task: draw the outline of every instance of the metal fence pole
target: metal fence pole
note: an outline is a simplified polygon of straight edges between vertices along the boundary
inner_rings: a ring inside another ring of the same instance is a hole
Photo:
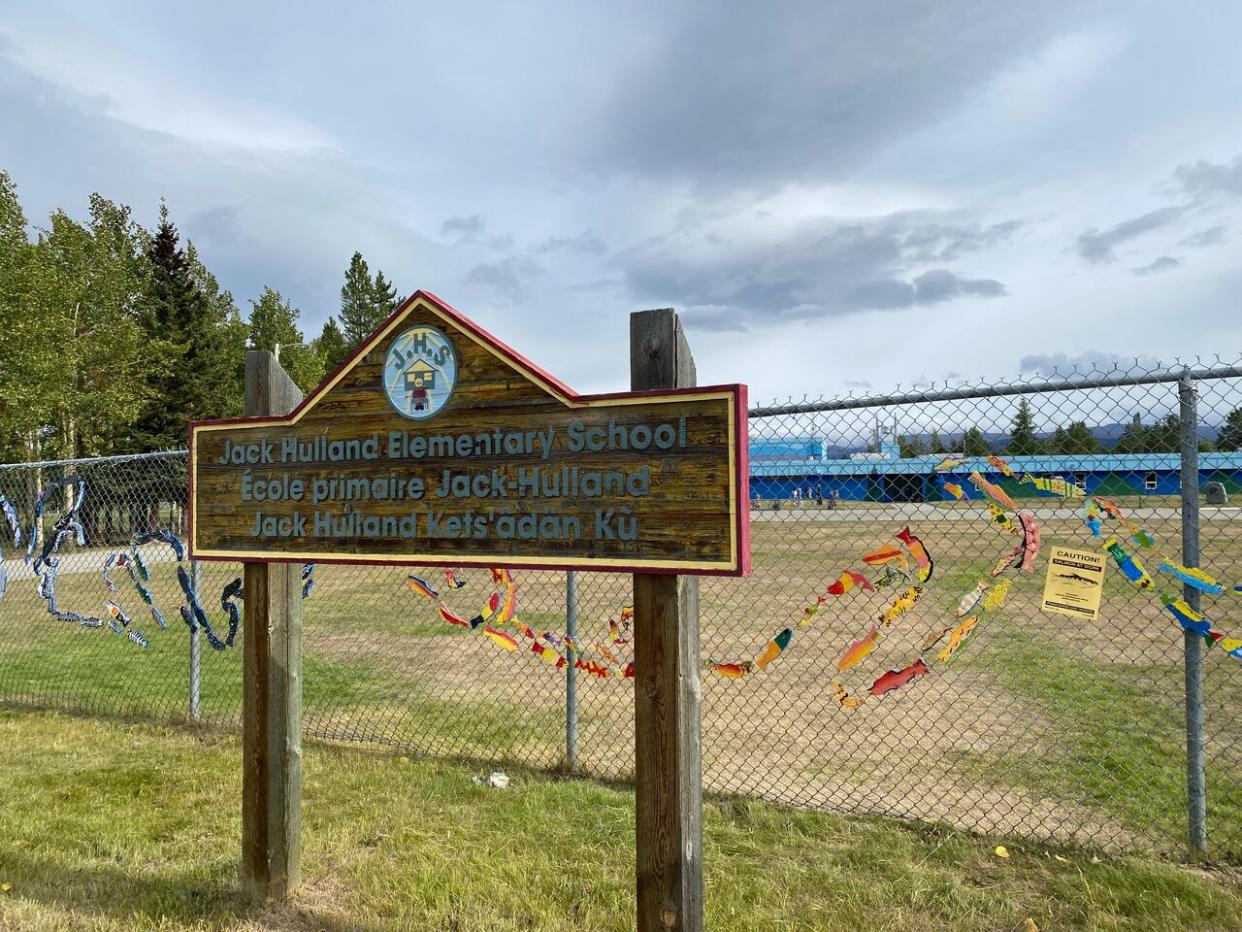
[[[191,721],[198,721],[200,717],[200,673],[201,651],[201,634],[196,628],[189,636],[189,671],[188,682],[189,714]],[[201,562],[192,560],[191,565],[192,589],[198,594],[201,590]]]
[[[1201,658],[1202,644],[1199,635],[1184,630],[1184,653],[1189,841],[1193,851],[1204,853],[1207,847],[1204,736],[1204,713]],[[1199,544],[1200,540],[1197,388],[1188,368],[1179,379],[1182,530],[1182,559],[1186,567],[1198,567],[1200,559]],[[1186,584],[1183,597],[1196,612],[1200,605],[1199,591]]]
[[[578,769],[577,745],[578,729],[577,689],[575,664],[576,653],[571,646],[566,652],[567,663],[566,668],[566,766],[571,773]],[[578,614],[578,571],[569,571],[566,575],[566,634],[576,645]]]

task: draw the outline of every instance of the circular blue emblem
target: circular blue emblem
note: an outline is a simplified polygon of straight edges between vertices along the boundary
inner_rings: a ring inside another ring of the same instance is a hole
[[[391,344],[386,355],[383,373],[384,388],[389,401],[400,414],[410,419],[419,420],[431,417],[440,411],[451,397],[457,377],[457,359],[453,345],[440,329],[427,325],[417,325],[402,332]]]

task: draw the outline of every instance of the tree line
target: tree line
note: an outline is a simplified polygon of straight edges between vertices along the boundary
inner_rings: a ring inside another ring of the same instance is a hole
[[[1020,403],[1005,443],[990,444],[979,427],[970,427],[959,435],[950,434],[943,440],[939,431],[932,431],[926,439],[903,435],[898,438],[902,458],[926,455],[957,453],[975,457],[995,453],[1010,455],[1085,455],[1097,453],[1167,453],[1179,451],[1181,424],[1179,416],[1171,413],[1146,425],[1137,412],[1126,425],[1114,445],[1106,446],[1084,420],[1074,420],[1055,428],[1051,435],[1041,437],[1037,434],[1028,402],[1024,399]],[[1234,451],[1242,449],[1242,408],[1236,408],[1228,415],[1215,441],[1199,439],[1199,451]]]
[[[192,241],[182,239],[163,202],[155,229],[146,229],[133,218],[131,209],[96,194],[91,196],[88,217],[80,221],[57,209],[31,236],[13,179],[0,170],[0,463],[86,457],[185,447],[190,420],[241,415],[243,408],[244,354],[251,349],[278,351],[282,364],[304,392],[310,390],[404,300],[380,270],[372,274],[363,256],[355,251],[346,269],[338,314],[329,317],[318,335],[308,340],[300,327],[300,311],[274,287],[265,286],[244,311],[205,265]]]

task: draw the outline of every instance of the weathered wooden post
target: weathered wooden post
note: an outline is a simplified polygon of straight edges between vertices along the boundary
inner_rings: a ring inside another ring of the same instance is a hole
[[[295,563],[246,562],[244,566],[245,626],[243,637],[243,730],[242,865],[244,881],[258,895],[270,900],[284,900],[300,881],[302,744],[301,567]],[[287,415],[301,400],[303,395],[270,351],[248,352],[245,370],[245,409],[249,416]]]
[[[697,577],[636,573],[633,578],[635,667],[635,738],[637,929],[642,932],[674,929],[701,932],[703,925],[699,647],[699,585]],[[671,308],[636,312],[630,318],[631,390],[686,389],[697,384],[694,363],[677,315]]]

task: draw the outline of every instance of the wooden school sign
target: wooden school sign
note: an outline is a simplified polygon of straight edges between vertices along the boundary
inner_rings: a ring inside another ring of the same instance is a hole
[[[749,571],[746,392],[744,385],[580,396],[427,292],[417,292],[300,405],[287,415],[198,422],[190,426],[191,555],[202,560],[435,564],[737,575]]]

